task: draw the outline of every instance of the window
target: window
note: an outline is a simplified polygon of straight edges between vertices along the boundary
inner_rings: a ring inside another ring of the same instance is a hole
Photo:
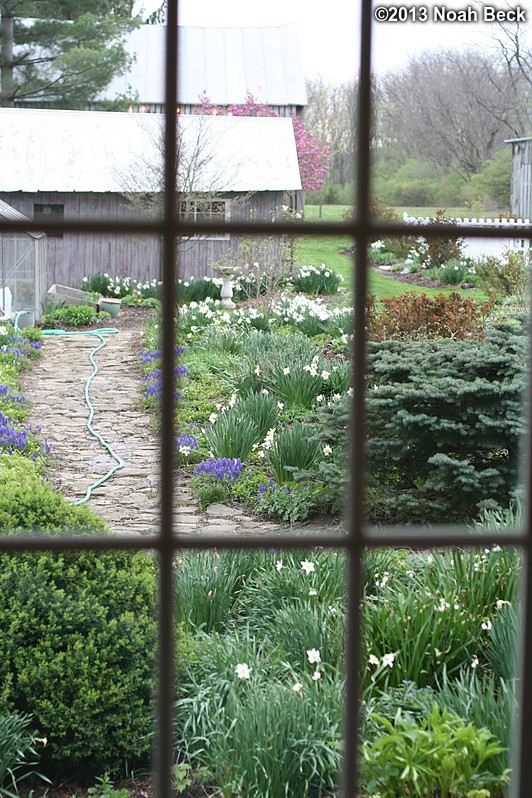
[[[161,220],[139,220],[117,224],[118,232],[157,234],[163,239],[162,277],[165,287],[162,299],[163,320],[162,345],[163,349],[160,454],[161,494],[160,532],[143,538],[129,536],[82,539],[78,537],[21,539],[14,536],[0,536],[0,550],[7,552],[47,549],[126,549],[155,551],[160,558],[159,683],[158,795],[162,798],[170,798],[172,779],[172,707],[174,678],[173,623],[173,580],[172,565],[176,552],[202,548],[263,548],[290,549],[318,546],[346,551],[348,559],[348,600],[349,622],[346,656],[347,681],[345,715],[347,719],[343,795],[356,796],[357,774],[354,754],[357,750],[357,676],[360,659],[360,608],[362,557],[368,548],[471,546],[472,538],[468,529],[414,527],[367,529],[363,512],[364,486],[364,412],[366,331],[365,326],[365,302],[368,286],[367,250],[370,242],[393,233],[401,236],[409,227],[384,223],[370,215],[371,86],[371,44],[372,8],[370,0],[361,0],[362,16],[359,34],[361,47],[357,120],[356,215],[341,228],[357,242],[354,268],[355,308],[353,365],[354,387],[348,534],[327,535],[313,534],[236,538],[220,535],[211,537],[173,534],[174,461],[175,239],[184,235],[200,235],[226,238],[230,233],[302,236],[316,234],[317,227],[304,222],[299,229],[286,222],[263,223],[229,220],[226,200],[189,200],[181,202],[174,193],[176,140],[175,125],[166,125],[165,150],[167,161],[164,212]],[[520,545],[525,555],[525,607],[529,607],[523,625],[526,635],[523,647],[523,680],[519,750],[524,754],[515,773],[516,794],[521,798],[532,796],[532,759],[526,754],[532,741],[528,720],[532,715],[532,623],[528,614],[532,607],[532,521],[528,515],[523,533],[486,533],[481,544]],[[177,2],[169,2],[167,12],[166,108],[176,108]],[[46,230],[47,219],[55,219],[62,206],[35,206],[35,230]],[[100,230],[98,223],[85,219],[65,222],[64,231]],[[319,222],[319,236],[338,236],[338,224]],[[429,239],[441,236],[443,228],[427,225],[423,232]],[[491,231],[463,228],[461,233],[490,238]],[[528,458],[525,485],[531,490],[532,457]],[[13,223],[1,221],[2,230],[15,229]]]
[[[229,201],[225,199],[188,199],[180,201],[180,216],[183,221],[194,223],[200,222],[220,222],[229,221],[230,217],[229,205]],[[212,232],[204,236],[209,239],[229,239],[229,233],[219,232]]]
[[[48,221],[61,222],[64,218],[64,205],[60,204],[34,204],[34,219],[37,221]],[[63,239],[63,232],[56,232],[48,234],[48,238],[59,239]]]

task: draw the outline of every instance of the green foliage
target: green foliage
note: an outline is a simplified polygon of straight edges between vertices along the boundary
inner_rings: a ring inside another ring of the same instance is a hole
[[[306,471],[311,469],[315,466],[321,455],[320,445],[313,435],[314,430],[310,425],[296,421],[291,426],[279,429],[275,432],[271,446],[267,451],[266,458],[272,469],[276,482],[281,485],[293,481],[293,470],[298,469]]]
[[[220,480],[211,475],[198,475],[191,478],[191,487],[194,494],[198,500],[199,507],[202,511],[214,503],[223,502],[227,501],[232,495],[232,484],[228,479]]]
[[[310,515],[314,514],[323,502],[323,488],[294,483],[280,487],[268,486],[266,491],[260,493],[256,509],[257,513],[291,524],[306,520]]]
[[[248,458],[252,451],[253,446],[261,441],[262,437],[259,426],[252,416],[247,413],[245,408],[241,411],[238,402],[234,407],[227,409],[219,414],[215,422],[207,425],[204,430],[203,436],[207,449],[212,452],[213,458],[240,458],[243,462]]]
[[[15,58],[6,64],[14,69],[2,89],[8,106],[22,91],[26,100],[37,100],[64,108],[85,108],[117,76],[125,71],[131,60],[123,45],[124,36],[139,24],[141,18],[132,18],[132,3],[113,0],[92,0],[81,5],[71,2],[50,2],[31,1],[15,6]],[[36,46],[41,54],[37,62],[34,56]]]
[[[375,303],[374,297],[370,297],[368,305],[368,332],[370,339],[376,341],[445,338],[460,339],[483,338],[487,318],[493,306],[493,299],[482,304],[454,292],[447,296],[441,293],[434,295],[406,293],[398,296],[382,299],[379,307]]]
[[[304,798],[332,792],[341,766],[341,684],[325,678],[316,683],[306,674],[294,675],[272,651],[244,632],[226,637],[216,635],[200,638],[199,658],[182,678],[180,697],[176,705],[176,743],[181,756],[195,767],[203,767],[211,774],[210,779],[226,798],[236,793],[264,798]],[[238,663],[249,665],[250,679],[237,677],[235,670]],[[297,691],[293,689],[295,683],[301,686]]]
[[[503,749],[487,729],[474,727],[446,710],[441,711],[435,704],[429,717],[417,720],[398,711],[393,723],[385,718],[374,718],[382,727],[382,733],[374,739],[363,743],[362,776],[369,795],[378,795],[382,798],[400,798],[405,794],[427,798],[434,796],[441,798],[461,797],[472,798],[495,796],[500,788],[508,783],[508,772],[502,772],[493,777],[488,768],[489,760],[501,753]]]
[[[235,408],[237,413],[241,416],[253,420],[258,429],[259,436],[259,440],[262,440],[268,431],[272,428],[276,426],[278,414],[277,402],[275,397],[265,393],[252,391],[242,398],[238,400]]]
[[[268,484],[270,476],[262,469],[251,465],[247,465],[245,470],[233,485],[231,494],[232,498],[249,506],[256,507],[259,489],[260,485]]]
[[[294,476],[298,479],[308,479],[317,480],[322,488],[322,498],[323,506],[335,513],[345,509],[349,479],[348,462],[349,428],[352,399],[345,393],[339,400],[334,400],[319,406],[316,411],[316,415],[312,420],[314,428],[313,438],[319,443],[320,458],[313,469],[308,469],[306,473],[296,471]]]
[[[507,683],[511,683],[516,678],[517,672],[518,638],[518,622],[517,613],[514,606],[499,598],[497,607],[498,611],[490,630],[490,641],[486,652],[486,656],[495,677]]]
[[[263,558],[262,553],[243,550],[230,551],[226,550],[202,552],[189,552],[177,559],[175,571],[175,619],[185,632],[201,630],[205,633],[226,631],[236,611],[238,601],[250,573]]]
[[[67,502],[59,493],[55,492],[50,482],[42,482],[38,468],[32,460],[14,455],[0,454],[0,529],[7,534],[25,531],[33,531],[57,534],[67,532],[104,531],[106,527],[104,521],[91,513],[87,506],[76,506]]]
[[[192,302],[201,302],[208,298],[219,300],[221,288],[221,279],[217,278],[205,277],[201,279],[192,276],[186,280],[177,280],[177,300],[179,305],[186,305]]]
[[[479,284],[488,292],[514,300],[520,312],[527,313],[529,305],[530,275],[530,259],[528,253],[521,250],[515,251],[507,250],[502,261],[493,256],[488,256],[476,262],[475,269]]]
[[[56,328],[62,325],[77,327],[92,325],[96,319],[97,314],[96,309],[92,306],[80,304],[78,305],[69,305],[58,309],[42,316],[40,322],[44,328]]]
[[[326,182],[321,189],[305,192],[305,208],[307,205],[314,206],[324,204],[328,206],[343,206],[351,204],[354,194],[354,188],[352,183],[348,183],[344,185]]]
[[[492,206],[499,208],[509,208],[512,166],[512,153],[510,147],[503,147],[496,152],[492,159],[485,162],[479,172],[472,176],[464,193],[468,196],[469,200],[480,202],[483,207]]]
[[[437,270],[438,278],[443,285],[458,285],[467,280],[469,276],[468,269],[468,263],[462,260],[456,261],[450,260]]]
[[[368,357],[369,390],[367,399],[368,437],[367,447],[371,486],[369,514],[373,520],[456,520],[474,516],[482,506],[507,506],[516,487],[520,437],[524,431],[522,403],[525,383],[527,350],[523,326],[492,325],[484,342],[439,341],[406,343],[393,341],[370,345]]]
[[[478,669],[470,669],[461,673],[457,679],[449,679],[445,673],[438,690],[433,691],[434,699],[442,709],[446,709],[479,728],[487,728],[502,745],[506,749],[494,757],[488,765],[490,771],[494,774],[502,772],[510,765],[511,755],[516,749],[516,722],[519,716],[519,708],[515,682],[508,682],[499,679],[492,673],[478,675]]]
[[[487,650],[490,639],[489,627],[495,618],[497,601],[515,601],[520,559],[512,552],[454,551],[436,555],[403,555],[402,559],[387,561],[380,557],[367,558],[365,572],[364,629],[368,658],[364,679],[365,685],[376,684],[382,689],[400,686],[404,680],[413,681],[418,687],[435,686],[442,682],[445,674],[454,680],[464,668],[476,667],[483,672],[488,668]]]
[[[31,715],[7,714],[1,713],[0,718],[0,796],[9,796],[18,795],[18,787],[22,780],[35,775],[45,778],[33,769],[38,762],[42,745],[46,745],[46,739],[38,737],[36,732],[29,727],[32,721]]]
[[[105,774],[96,778],[96,785],[87,789],[87,793],[94,798],[128,798],[129,794],[129,790],[122,788],[119,789],[115,788],[108,773]]]
[[[155,563],[144,553],[116,552],[97,553],[85,551],[56,554],[48,552],[0,556],[0,665],[1,698],[6,708],[31,712],[42,733],[50,741],[43,753],[43,766],[50,775],[90,777],[99,772],[121,772],[145,760],[150,751],[153,674],[155,662],[156,630],[154,614],[157,581]]]
[[[112,278],[108,274],[96,273],[88,277],[84,277],[79,285],[80,289],[95,295],[106,297],[112,297],[113,295],[111,291],[111,282]]]
[[[337,294],[343,281],[342,277],[327,267],[323,263],[320,267],[312,266],[301,266],[292,281],[295,291],[315,295],[333,295]]]

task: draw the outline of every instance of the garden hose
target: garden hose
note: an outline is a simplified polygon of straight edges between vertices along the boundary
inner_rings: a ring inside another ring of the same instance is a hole
[[[85,496],[81,499],[70,503],[80,505],[87,502],[95,489],[107,481],[112,475],[125,466],[124,462],[114,451],[109,443],[93,428],[92,423],[95,411],[90,398],[89,389],[92,381],[98,373],[99,369],[93,357],[106,345],[105,335],[115,334],[118,332],[117,328],[109,327],[88,331],[77,331],[71,332],[61,329],[50,329],[42,330],[42,335],[59,336],[68,336],[89,335],[98,338],[100,343],[89,353],[89,360],[94,369],[85,384],[84,392],[89,414],[86,426],[92,434],[109,453],[115,464],[105,475],[90,485],[87,489]],[[18,318],[28,311],[19,311],[15,317],[15,330],[19,331]]]

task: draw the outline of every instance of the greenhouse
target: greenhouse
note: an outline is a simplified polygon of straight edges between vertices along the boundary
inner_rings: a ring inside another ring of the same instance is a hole
[[[14,320],[18,311],[26,311],[20,318],[20,326],[26,326],[36,321],[41,316],[41,304],[44,300],[46,289],[46,237],[44,233],[30,232],[0,232],[0,316]],[[0,220],[29,221],[25,216],[0,199]]]

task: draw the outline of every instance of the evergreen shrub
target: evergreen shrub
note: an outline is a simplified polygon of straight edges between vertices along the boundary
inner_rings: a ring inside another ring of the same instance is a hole
[[[372,520],[390,522],[457,520],[475,516],[481,508],[508,506],[517,487],[519,444],[524,429],[523,396],[526,379],[527,348],[524,321],[491,326],[484,341],[441,340],[412,342],[390,341],[370,344],[368,356],[368,437],[367,448],[370,474],[369,511]]]
[[[152,711],[152,687],[156,633],[154,613],[157,574],[153,560],[144,554],[124,552],[83,552],[0,554],[0,705],[3,714],[31,712],[41,735],[49,740],[42,753],[41,768],[46,774],[89,778],[103,772],[119,773],[147,759],[149,754]],[[105,525],[84,507],[71,506],[46,483],[39,485],[36,475],[27,471],[34,464],[20,460],[1,468],[0,525],[5,532],[23,534],[29,526],[54,536],[66,531],[77,535],[94,529],[104,533]],[[24,468],[25,483],[17,484]]]

